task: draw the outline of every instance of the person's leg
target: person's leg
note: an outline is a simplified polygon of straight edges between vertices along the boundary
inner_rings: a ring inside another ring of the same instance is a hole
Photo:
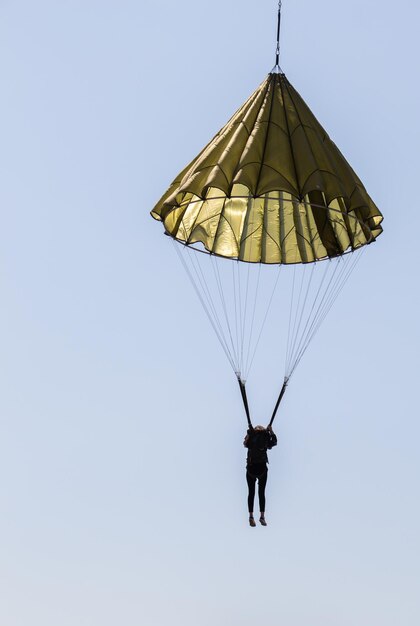
[[[260,510],[260,520],[263,525],[265,525],[265,507],[266,503],[265,496],[265,490],[267,481],[268,473],[266,470],[264,473],[259,476],[258,483],[258,491]]]
[[[253,512],[255,493],[255,485],[256,479],[254,476],[250,475],[248,471],[246,473],[246,478],[248,486],[248,508],[250,520],[251,525],[256,525],[251,523],[251,519],[253,522]]]

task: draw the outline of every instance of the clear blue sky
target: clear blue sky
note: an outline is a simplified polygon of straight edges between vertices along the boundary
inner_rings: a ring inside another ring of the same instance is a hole
[[[283,1],[282,68],[345,155],[385,215],[384,234],[366,254],[295,375],[276,426],[280,446],[271,453],[266,529],[247,527],[243,439],[245,423],[236,382],[160,225],[148,213],[177,172],[198,152],[264,78],[273,65],[276,1],[178,2],[3,0],[0,4],[0,67],[3,96],[0,101],[0,294],[0,537],[1,623],[7,626],[215,626],[249,626],[259,621],[266,626],[418,626],[420,621],[419,580],[419,324],[420,307],[418,262],[419,204],[416,186],[420,171],[419,6],[413,1],[391,2]],[[262,413],[273,404],[276,389],[251,386],[252,402]],[[356,281],[360,298],[352,297]]]

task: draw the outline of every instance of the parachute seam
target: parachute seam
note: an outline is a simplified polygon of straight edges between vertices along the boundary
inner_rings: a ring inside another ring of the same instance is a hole
[[[267,124],[267,129],[265,134],[264,143],[261,161],[258,175],[257,180],[255,186],[255,194],[258,194],[259,185],[263,166],[265,165],[264,160],[269,136],[270,132],[270,126],[271,125]],[[272,91],[269,112],[269,119],[271,118],[271,114],[273,106],[275,92],[274,85],[275,81],[270,79],[269,85],[272,89]]]
[[[296,180],[295,188],[298,189],[300,196],[301,194],[301,190],[299,184],[299,178],[298,173],[294,151],[293,145],[291,140],[291,136],[289,122],[287,113],[287,109],[285,103],[282,81],[279,76],[277,79],[278,81],[283,103],[284,118],[286,122],[287,130],[289,137],[289,143],[295,175],[295,182]],[[292,103],[294,105],[293,100]]]
[[[248,137],[242,149],[235,168],[232,173],[232,177],[228,192],[232,191],[232,188],[235,183],[235,179],[239,171],[244,167],[242,164],[243,155],[247,149],[252,137],[252,132],[258,122],[259,123],[259,118],[264,115],[264,104],[266,100],[270,87],[270,82],[271,82],[268,78],[261,104],[260,109],[255,118],[252,128],[252,131],[250,128]],[[252,193],[251,189],[248,190]],[[254,191],[258,188],[256,187]]]

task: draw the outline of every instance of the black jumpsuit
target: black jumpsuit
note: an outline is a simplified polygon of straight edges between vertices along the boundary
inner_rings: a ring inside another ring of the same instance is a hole
[[[250,428],[247,432],[244,442],[244,446],[248,448],[246,477],[248,486],[248,509],[249,513],[253,512],[255,493],[255,483],[258,478],[258,491],[260,510],[261,514],[265,512],[265,489],[267,481],[268,470],[267,465],[268,461],[267,450],[277,445],[277,440],[276,436],[272,431],[266,430],[257,430]]]

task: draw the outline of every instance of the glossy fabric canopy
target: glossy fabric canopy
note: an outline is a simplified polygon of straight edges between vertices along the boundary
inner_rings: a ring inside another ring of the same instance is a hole
[[[372,242],[381,232],[382,215],[367,193],[361,182],[284,74],[270,73],[266,79],[203,150],[177,177],[151,213],[154,218],[163,221],[166,232],[175,239],[190,245],[202,243],[206,251],[225,257],[246,261],[278,264],[305,263],[338,256]]]

